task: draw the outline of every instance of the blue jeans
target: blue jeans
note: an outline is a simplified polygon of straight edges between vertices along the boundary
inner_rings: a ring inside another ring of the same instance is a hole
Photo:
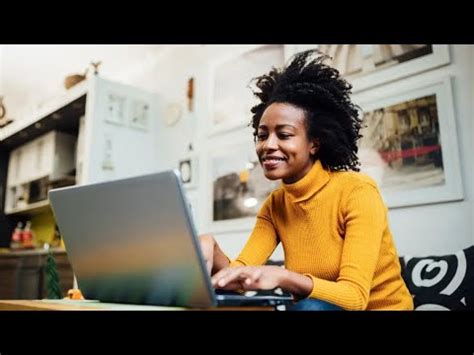
[[[344,310],[340,307],[335,305],[321,300],[315,299],[311,299],[303,299],[292,305],[286,306],[286,311],[331,311]]]

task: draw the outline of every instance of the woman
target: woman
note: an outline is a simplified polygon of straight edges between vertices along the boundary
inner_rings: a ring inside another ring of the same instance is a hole
[[[324,64],[325,56],[315,56],[316,50],[298,53],[287,67],[280,71],[274,69],[255,80],[259,91],[254,94],[262,101],[252,109],[256,150],[265,175],[270,180],[282,179],[282,185],[270,194],[258,213],[256,224],[248,241],[236,260],[230,261],[211,235],[200,236],[202,246],[214,287],[230,290],[252,290],[280,288],[293,294],[297,302],[291,309],[300,310],[319,309],[372,310],[413,310],[413,300],[401,276],[401,269],[387,219],[387,211],[376,183],[370,177],[358,172],[357,142],[362,122],[356,107],[349,99],[351,87],[336,70]],[[264,265],[280,241],[283,246],[285,257],[285,268]]]

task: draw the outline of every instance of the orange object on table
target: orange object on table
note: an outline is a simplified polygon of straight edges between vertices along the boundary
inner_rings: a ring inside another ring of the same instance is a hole
[[[67,295],[68,293],[68,298],[74,300],[84,300],[84,298],[80,290],[78,289],[69,289]]]

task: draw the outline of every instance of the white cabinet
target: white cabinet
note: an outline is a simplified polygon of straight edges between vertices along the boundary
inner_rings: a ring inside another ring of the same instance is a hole
[[[75,153],[76,137],[72,135],[56,131],[51,131],[20,147],[12,151],[9,162],[7,184],[8,187],[27,183],[48,176],[50,180],[56,180],[62,177],[75,168]]]
[[[48,105],[34,117],[10,124],[0,132],[0,148],[6,147],[9,151],[9,156],[4,209],[1,213],[8,215],[22,213],[33,213],[39,208],[48,207],[47,192],[51,188],[73,184],[86,184],[154,172],[160,170],[158,154],[163,154],[157,150],[160,99],[155,94],[130,86],[109,81],[95,76],[68,91],[63,97]]]
[[[56,131],[51,131],[17,148],[11,152],[11,157],[9,161],[5,210],[6,214],[17,212],[36,205],[47,198],[47,189],[59,180],[70,177],[70,181],[74,182],[75,168],[75,157],[76,137],[72,135]]]

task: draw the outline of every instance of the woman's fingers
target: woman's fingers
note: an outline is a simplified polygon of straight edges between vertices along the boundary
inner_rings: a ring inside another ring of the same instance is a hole
[[[226,286],[226,284],[237,279],[239,279],[240,272],[240,268],[225,268],[213,276],[212,281],[213,286],[221,287],[221,288]]]
[[[259,269],[255,269],[248,272],[243,271],[242,275],[245,276],[245,284],[248,286],[254,284],[256,284],[259,280],[262,274],[262,271]]]
[[[213,285],[221,288],[225,287],[228,283],[232,282],[236,282],[243,283],[246,285],[251,285],[255,283],[261,278],[262,272],[259,268],[249,267],[236,267],[232,268],[227,268],[222,270],[213,276],[212,281]]]

